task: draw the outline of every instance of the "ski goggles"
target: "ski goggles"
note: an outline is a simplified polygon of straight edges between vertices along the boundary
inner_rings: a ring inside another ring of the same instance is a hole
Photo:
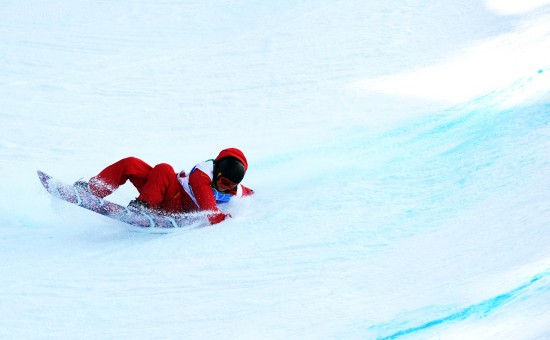
[[[226,178],[222,176],[223,177],[219,177],[219,181],[222,186],[229,188],[234,189],[239,185]]]

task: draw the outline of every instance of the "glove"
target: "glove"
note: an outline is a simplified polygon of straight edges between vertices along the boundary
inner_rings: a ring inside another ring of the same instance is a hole
[[[223,221],[227,218],[231,218],[231,215],[229,214],[225,214],[221,212],[219,212],[214,214],[208,215],[208,218],[209,222],[213,225],[219,223]]]
[[[242,186],[242,196],[246,196],[251,195],[255,192],[253,190],[244,186]]]

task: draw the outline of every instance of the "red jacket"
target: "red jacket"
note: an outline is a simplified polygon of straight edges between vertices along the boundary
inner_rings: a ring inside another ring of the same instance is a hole
[[[184,211],[209,211],[213,212],[207,216],[212,224],[222,222],[226,217],[218,208],[217,203],[229,201],[230,196],[238,196],[236,197],[251,195],[254,191],[240,184],[236,187],[238,188],[232,192],[222,193],[217,192],[214,185],[214,163],[224,157],[231,156],[236,158],[243,163],[246,172],[248,166],[247,161],[244,155],[239,149],[231,148],[222,150],[215,160],[210,160],[199,163],[193,168],[188,176],[183,172],[178,175],[178,179],[183,188],[183,207]]]

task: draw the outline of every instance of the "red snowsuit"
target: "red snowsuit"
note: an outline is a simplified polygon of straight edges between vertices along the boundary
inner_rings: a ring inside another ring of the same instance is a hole
[[[170,164],[162,163],[152,167],[140,159],[133,157],[124,158],[107,167],[89,181],[90,190],[95,195],[102,198],[110,194],[128,180],[136,187],[139,193],[138,199],[147,203],[151,208],[170,213],[175,213],[199,211],[211,211],[207,216],[211,224],[219,223],[225,219],[226,215],[219,210],[216,203],[216,196],[221,195],[213,191],[214,183],[213,164],[220,159],[229,156],[239,159],[247,170],[247,161],[244,155],[239,149],[231,148],[222,150],[215,160],[211,160],[199,163],[193,168],[188,177],[184,172],[176,173]],[[225,193],[233,196],[245,196],[254,193],[251,189],[239,184],[236,191]]]

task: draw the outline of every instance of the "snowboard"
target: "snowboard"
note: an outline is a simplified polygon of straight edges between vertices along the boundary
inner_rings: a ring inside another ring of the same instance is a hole
[[[55,179],[41,171],[37,171],[41,183],[50,194],[57,198],[94,212],[124,223],[137,227],[150,229],[155,228],[163,229],[186,228],[202,226],[208,224],[204,214],[196,213],[168,214],[164,214],[152,211],[123,206],[95,196],[84,188],[67,184]]]

